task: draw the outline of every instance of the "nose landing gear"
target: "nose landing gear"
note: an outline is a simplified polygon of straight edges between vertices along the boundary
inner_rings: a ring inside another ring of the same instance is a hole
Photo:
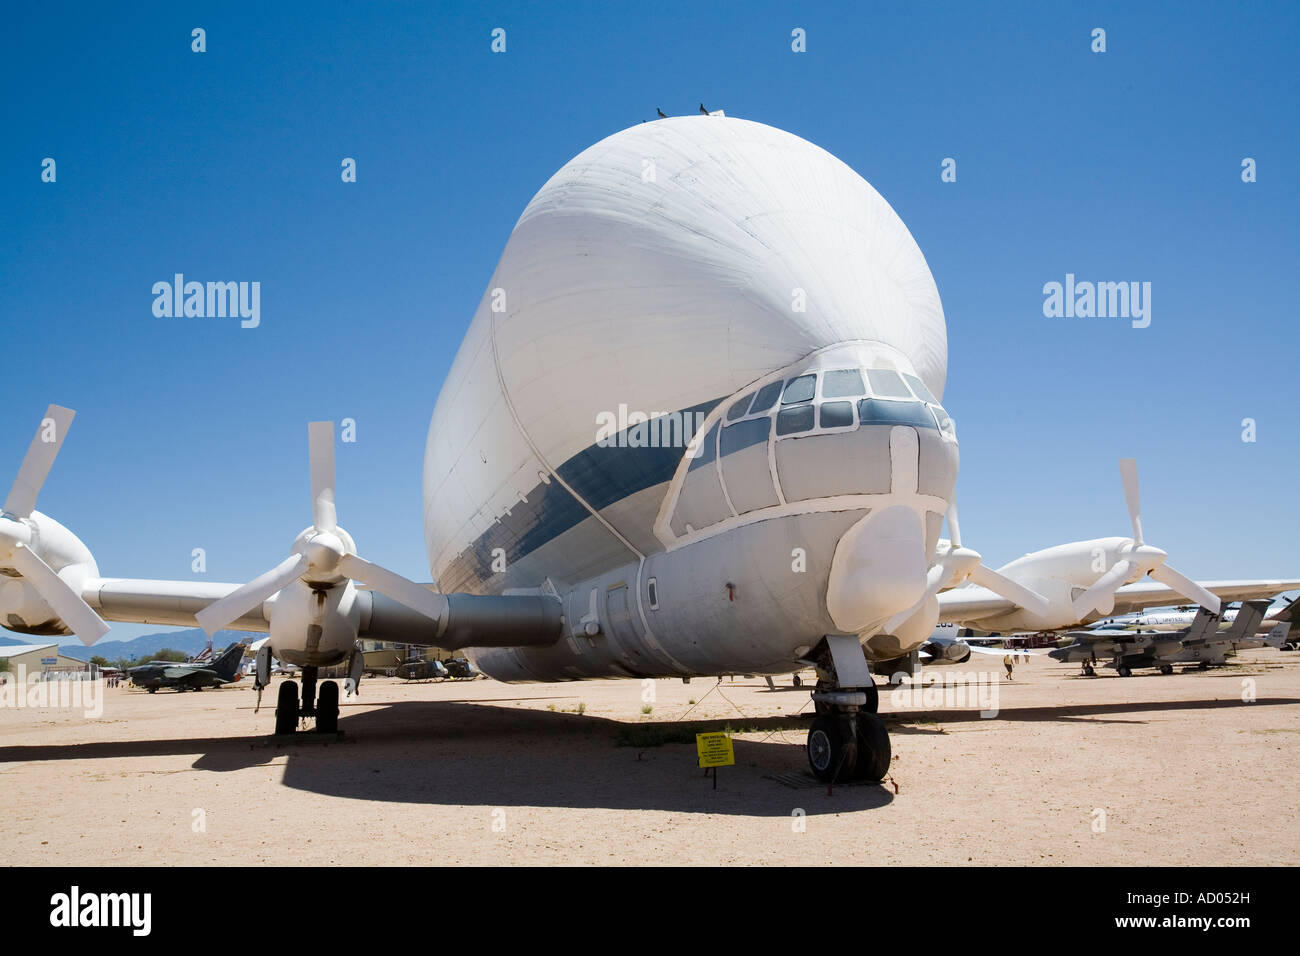
[[[820,711],[809,732],[806,746],[810,766],[814,776],[820,781],[828,784],[853,780],[879,782],[887,775],[892,754],[888,732],[880,717],[866,708],[868,694],[861,691],[821,691],[813,694]]]
[[[818,683],[812,697],[817,715],[809,732],[806,745],[811,772],[820,781],[828,784],[853,780],[879,782],[887,775],[892,755],[888,732],[878,714],[878,692],[858,639],[835,636],[824,640],[817,658]]]

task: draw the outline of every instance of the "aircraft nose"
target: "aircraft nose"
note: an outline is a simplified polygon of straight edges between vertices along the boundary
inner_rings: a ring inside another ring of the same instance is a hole
[[[827,610],[838,628],[846,633],[863,633],[918,602],[926,588],[927,567],[924,524],[919,513],[911,507],[896,505],[872,512],[852,526],[840,539],[835,551],[827,588]]]

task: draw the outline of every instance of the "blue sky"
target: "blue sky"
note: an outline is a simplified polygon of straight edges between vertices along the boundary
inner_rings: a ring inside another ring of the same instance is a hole
[[[9,12],[0,46],[4,147],[0,152],[0,304],[6,344],[0,460],[12,475],[49,401],[80,412],[39,505],[83,537],[106,575],[189,578],[191,548],[206,548],[209,580],[241,581],[277,563],[310,516],[305,423],[312,419],[354,417],[358,443],[338,447],[339,514],[364,556],[426,581],[419,480],[426,429],[438,389],[517,216],[548,176],[589,144],[643,119],[710,108],[784,128],[830,150],[875,185],[909,226],[931,265],[948,317],[950,360],[946,406],[958,424],[962,455],[959,491],[964,538],[995,565],[1051,543],[1129,531],[1116,458],[1138,456],[1147,538],[1197,578],[1294,575],[1297,382],[1295,303],[1300,204],[1294,172],[1300,7],[1294,4],[923,4],[818,6],[765,4],[240,4],[25,5]],[[193,278],[260,280],[262,326],[242,331],[235,320],[155,319],[151,284],[180,271]],[[1069,273],[1081,279],[1152,282],[1152,325],[1140,330],[1119,319],[1045,319],[1042,286]],[[340,183],[342,157],[357,159],[358,182]],[[507,29],[507,52],[489,52],[492,28]],[[207,30],[207,53],[191,53],[191,28]],[[1107,30],[1107,53],[1090,52],[1092,28]],[[939,181],[944,157],[957,159],[957,182]],[[1242,158],[1257,160],[1258,182],[1241,182]],[[793,28],[807,30],[807,53],[790,51]],[[57,182],[41,182],[42,158],[57,160]],[[1240,441],[1244,417],[1257,420],[1258,441]],[[120,639],[157,628],[115,626]]]

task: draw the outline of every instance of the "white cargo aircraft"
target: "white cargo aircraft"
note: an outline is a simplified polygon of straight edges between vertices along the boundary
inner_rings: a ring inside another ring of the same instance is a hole
[[[313,517],[279,565],[246,585],[104,578],[82,542],[33,506],[72,414],[52,406],[19,472],[0,521],[0,621],[25,633],[75,633],[89,644],[107,629],[102,619],[269,632],[258,683],[265,684],[270,656],[303,668],[302,697],[293,681],[280,684],[276,730],[292,732],[304,712],[328,730],[337,720],[338,686],[327,680],[316,694],[317,668],[348,661],[359,677],[358,637],[466,651],[484,673],[504,682],[785,673],[813,664],[819,672],[807,755],[819,779],[882,778],[891,755],[868,662],[898,659],[924,643],[940,619],[1001,631],[1065,628],[1114,612],[1191,600],[1208,606],[1300,587],[1297,581],[1193,582],[1165,565],[1165,553],[1144,543],[1137,513],[1136,473],[1123,465],[1134,535],[1074,543],[1030,554],[994,572],[960,542],[953,502],[959,450],[954,426],[941,403],[947,367],[946,325],[934,279],[913,237],[886,201],[845,163],[796,136],[757,123],[704,114],[636,125],[590,147],[558,171],[523,210],[433,408],[424,464],[424,532],[434,585],[417,585],[358,556],[352,537],[336,523],[331,423],[309,426]],[[953,542],[939,541],[946,514]]]

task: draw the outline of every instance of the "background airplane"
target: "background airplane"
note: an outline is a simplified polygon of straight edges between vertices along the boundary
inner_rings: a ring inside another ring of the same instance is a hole
[[[1199,610],[1182,607],[1178,608],[1150,610],[1112,617],[1089,625],[1088,629],[1109,631],[1122,630],[1160,631],[1177,631],[1191,626]],[[1272,633],[1279,623],[1294,623],[1294,600],[1280,598],[1274,602],[1257,627],[1258,633]],[[1233,622],[1238,612],[1236,608],[1223,609],[1221,617],[1222,622]]]
[[[216,687],[237,681],[240,677],[239,666],[247,645],[243,643],[234,643],[213,660],[182,663],[156,661],[131,668],[127,671],[133,684],[154,693],[160,688],[172,688],[180,692],[188,690],[200,691],[206,687]]]
[[[1189,627],[1174,632],[1094,629],[1075,630],[1068,633],[1074,643],[1050,650],[1050,656],[1061,662],[1082,662],[1084,675],[1093,676],[1098,658],[1110,658],[1120,677],[1131,676],[1134,667],[1155,667],[1163,674],[1172,674],[1174,663],[1197,663],[1203,668],[1224,663],[1229,652],[1238,649],[1268,645],[1278,647],[1284,642],[1290,627],[1290,622],[1277,623],[1266,636],[1256,636],[1256,630],[1270,604],[1268,600],[1246,601],[1231,623],[1225,624],[1221,617],[1204,608],[1200,609]]]

